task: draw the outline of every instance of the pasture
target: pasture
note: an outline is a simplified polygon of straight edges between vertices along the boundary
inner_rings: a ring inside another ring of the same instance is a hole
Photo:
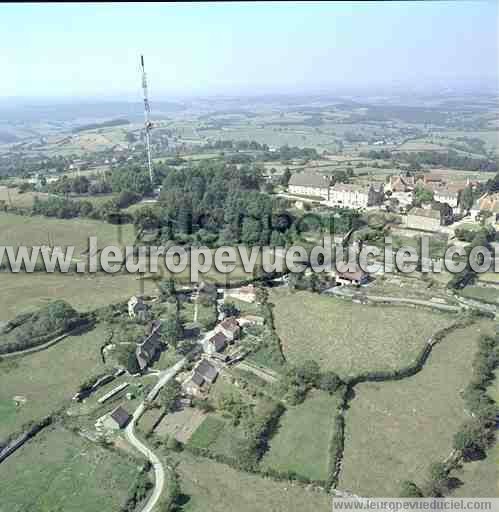
[[[22,357],[0,361],[0,375],[2,375],[2,384],[0,388],[0,408],[7,411],[6,415],[0,415],[0,440],[11,433],[16,432],[27,422],[38,420],[48,415],[70,401],[71,397],[76,393],[80,384],[91,376],[103,373],[106,368],[101,359],[100,347],[106,339],[107,330],[99,324],[96,328],[84,334],[68,337],[48,349]],[[15,397],[22,397],[22,402],[13,410],[12,406]]]
[[[334,426],[334,418],[338,410],[339,404],[337,398],[330,396],[326,393],[317,391],[308,396],[304,403],[294,407],[289,407],[281,418],[278,429],[270,441],[270,447],[262,460],[261,465],[263,469],[272,469],[284,473],[290,471],[314,480],[326,480],[327,476],[329,456],[328,450],[329,442]]]
[[[423,370],[414,376],[400,381],[361,384],[355,387],[355,396],[346,415],[345,448],[338,489],[351,491],[362,496],[399,496],[401,480],[413,480],[420,486],[426,477],[430,463],[443,461],[451,453],[453,436],[466,418],[461,392],[469,382],[472,362],[478,337],[492,330],[492,322],[483,320],[478,323],[451,333],[435,346]]]
[[[88,311],[114,303],[127,300],[133,295],[140,294],[157,294],[157,289],[153,281],[139,280],[135,274],[118,274],[114,275],[101,273],[96,274],[44,273],[40,272],[32,273],[16,273],[0,272],[0,321],[9,320],[21,313],[34,311],[48,302],[57,299],[61,299],[66,301],[79,311]]]
[[[181,509],[185,512],[224,512],[228,511],[253,512],[257,510],[277,512],[301,512],[305,511],[326,512],[330,509],[330,497],[324,493],[310,491],[299,485],[287,482],[277,482],[270,479],[262,478],[257,475],[239,472],[224,464],[220,464],[213,461],[194,457],[187,452],[183,452],[179,459],[180,463],[177,468],[180,477],[182,493],[186,495],[185,503]]]
[[[25,512],[33,510],[39,512],[99,512],[103,510],[119,510],[127,499],[130,487],[138,474],[137,462],[114,451],[108,450],[89,442],[61,427],[57,426],[48,428],[26,444],[0,465],[0,512]]]
[[[129,224],[119,226],[97,220],[85,219],[59,219],[36,216],[26,216],[4,213],[0,213],[0,229],[2,245],[15,247],[24,246],[36,246],[45,245],[66,247],[74,246],[74,257],[76,258],[88,250],[88,240],[91,235],[97,237],[97,245],[99,249],[109,245],[121,246],[132,245],[135,239],[134,226]]]
[[[274,315],[277,332],[281,339],[284,353],[290,363],[299,363],[306,359],[315,359],[322,368],[335,371],[342,377],[352,377],[369,370],[385,370],[403,367],[413,361],[428,339],[434,332],[453,323],[457,319],[449,314],[437,313],[427,310],[404,307],[390,307],[355,304],[330,297],[321,296],[308,292],[293,292],[275,289],[270,296],[270,300],[274,305]]]

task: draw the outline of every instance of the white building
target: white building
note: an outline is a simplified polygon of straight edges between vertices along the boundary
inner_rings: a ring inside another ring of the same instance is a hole
[[[293,174],[290,178],[288,186],[288,192],[291,194],[320,197],[327,200],[329,197],[329,189],[330,181],[329,177],[318,173],[308,172],[304,172]]]
[[[373,184],[362,186],[363,185],[346,184],[338,183],[330,188],[328,203],[332,206],[359,209],[365,208],[382,204],[384,197],[383,185],[381,184],[377,187]]]

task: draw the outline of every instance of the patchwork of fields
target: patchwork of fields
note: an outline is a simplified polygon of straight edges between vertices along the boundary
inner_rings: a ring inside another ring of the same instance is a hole
[[[430,462],[442,461],[451,452],[453,436],[466,417],[461,392],[469,382],[472,362],[478,337],[482,334],[491,332],[493,325],[487,320],[453,332],[436,346],[422,371],[412,377],[395,382],[367,383],[358,385],[346,416],[345,452],[338,488],[372,496],[396,496],[400,490],[401,480],[412,480],[419,484],[425,479]]]

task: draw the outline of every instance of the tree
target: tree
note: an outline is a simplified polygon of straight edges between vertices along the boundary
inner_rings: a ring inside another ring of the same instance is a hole
[[[162,322],[160,330],[161,334],[165,339],[167,343],[170,343],[175,349],[177,345],[178,335],[178,331],[179,327],[176,318],[168,318]]]
[[[318,386],[322,390],[326,391],[331,394],[332,394],[341,386],[342,382],[340,378],[332,371],[328,371],[323,373],[320,377]]]
[[[320,368],[317,362],[313,360],[307,360],[295,367],[294,373],[299,384],[303,384],[309,386],[314,386],[317,384],[320,377]]]
[[[233,302],[227,302],[222,305],[220,309],[224,316],[225,317],[239,317],[240,313],[240,311]]]
[[[425,496],[421,490],[414,482],[406,480],[402,482],[401,487],[400,497],[405,498],[416,498]]]
[[[182,447],[182,444],[173,436],[171,436],[166,443],[167,449],[172,451],[177,452],[181,451]]]
[[[167,412],[171,412],[175,411],[178,397],[181,393],[182,389],[180,383],[175,380],[176,379],[171,379],[162,389],[160,393],[160,402]]]
[[[463,426],[461,430],[456,433],[454,437],[454,448],[460,451],[466,460],[475,460],[483,457],[488,444],[486,431],[482,427],[478,421],[470,421]]]
[[[289,181],[291,177],[291,172],[289,168],[287,166],[284,172],[281,177],[281,185],[285,187],[287,187],[289,183]]]

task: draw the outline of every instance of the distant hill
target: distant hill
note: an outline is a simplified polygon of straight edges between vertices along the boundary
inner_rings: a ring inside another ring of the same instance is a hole
[[[88,130],[92,130],[102,128],[126,125],[130,124],[130,121],[127,119],[123,119],[115,119],[98,123],[91,123],[80,126],[72,130],[73,133],[77,133]]]
[[[31,104],[0,104],[0,119],[9,122],[14,122],[63,121],[67,122],[77,121],[90,123],[108,118],[125,118],[131,120],[139,120],[143,118],[143,111],[144,107],[142,102],[109,101],[75,102],[71,103],[63,102]],[[183,104],[163,101],[152,101],[151,106],[153,117],[161,113],[165,114],[179,112],[186,108]]]
[[[9,132],[5,131],[0,131],[0,143],[12,143],[17,142],[21,139],[15,135]]]

